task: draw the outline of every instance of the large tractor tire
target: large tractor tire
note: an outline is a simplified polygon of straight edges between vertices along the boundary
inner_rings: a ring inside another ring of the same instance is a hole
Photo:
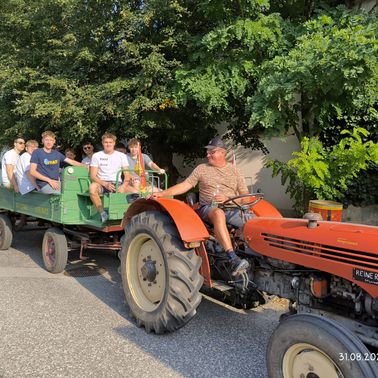
[[[0,214],[0,250],[8,250],[10,247],[12,243],[13,238],[12,225],[10,218],[5,214]]]
[[[42,245],[42,251],[43,259],[46,270],[52,273],[61,273],[65,268],[67,263],[68,257],[68,252],[67,241],[66,237],[61,229],[53,227],[46,230],[43,240]]]
[[[267,363],[269,378],[298,378],[302,377],[321,378],[371,378],[378,377],[377,363],[374,358],[376,354],[371,354],[365,346],[356,336],[343,326],[336,322],[317,315],[305,314],[288,316],[276,329],[271,336],[267,351]]]
[[[147,332],[153,331],[158,334],[173,331],[182,327],[196,314],[196,310],[202,300],[199,291],[203,282],[203,278],[199,272],[201,259],[193,249],[185,249],[174,224],[170,217],[159,212],[151,211],[141,213],[133,217],[125,229],[125,237],[123,246],[120,252],[122,281],[126,299],[132,314],[136,319],[138,327],[144,326]]]

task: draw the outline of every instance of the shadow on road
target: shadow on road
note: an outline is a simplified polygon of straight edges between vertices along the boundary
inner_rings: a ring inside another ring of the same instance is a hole
[[[229,377],[266,377],[265,352],[270,335],[278,323],[278,315],[276,311],[268,309],[261,313],[253,311],[242,313],[235,312],[204,299],[198,309],[197,315],[183,328],[173,333],[163,335],[147,334],[144,330],[133,327],[116,328],[115,331],[135,344],[170,368],[175,370],[185,377],[212,377],[216,376]]]
[[[92,258],[86,261],[78,261],[78,252],[74,251],[69,254],[68,269],[77,264],[82,265],[93,264],[106,269],[106,274],[87,277],[74,277],[66,279],[74,279],[82,286],[126,320],[131,325],[113,329],[116,333],[134,344],[169,368],[185,377],[211,377],[215,376],[230,377],[266,377],[265,352],[270,335],[277,325],[280,312],[267,308],[261,308],[256,311],[234,311],[204,299],[198,309],[197,315],[183,328],[173,333],[163,335],[147,334],[143,328],[137,328],[125,302],[120,276],[118,270],[119,261],[114,252],[90,251],[85,253]],[[15,248],[31,258],[37,265],[43,268],[43,261],[39,252],[43,236],[43,231],[19,231],[18,237],[22,242],[15,241]],[[25,239],[30,240],[26,248]],[[35,252],[28,252],[30,247]]]

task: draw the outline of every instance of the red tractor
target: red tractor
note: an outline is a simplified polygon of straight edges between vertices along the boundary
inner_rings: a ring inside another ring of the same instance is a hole
[[[251,211],[257,216],[245,224],[243,231],[229,229],[236,253],[250,263],[249,269],[236,277],[232,276],[226,255],[213,235],[211,226],[203,223],[190,205],[178,200],[165,198],[136,200],[128,209],[123,220],[125,235],[120,255],[122,280],[127,302],[138,326],[142,326],[149,332],[161,333],[174,331],[185,325],[195,314],[201,300],[201,290],[237,308],[249,309],[265,303],[266,293],[288,299],[290,303],[289,313],[282,317],[280,324],[271,337],[267,353],[267,360],[269,376],[290,378],[377,377],[378,339],[378,227],[322,221],[312,213],[305,219],[283,218],[279,212],[259,194],[250,194],[241,206],[236,200],[244,196],[235,197],[224,203],[224,207],[237,207],[243,215]]]

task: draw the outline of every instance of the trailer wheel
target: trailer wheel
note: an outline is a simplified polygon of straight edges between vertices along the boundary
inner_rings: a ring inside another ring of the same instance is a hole
[[[8,250],[11,245],[13,239],[12,224],[10,219],[8,215],[4,214],[0,214],[0,250]]]
[[[185,248],[170,217],[161,213],[152,211],[141,213],[133,217],[125,229],[125,238],[123,246],[120,252],[122,281],[126,299],[132,314],[136,319],[138,327],[144,326],[147,332],[153,331],[158,334],[176,330],[183,326],[194,316],[201,301],[201,295],[199,291],[203,282],[203,278],[199,272],[201,258],[197,256],[194,250]]]
[[[42,244],[42,251],[43,259],[45,267],[49,272],[54,273],[59,273],[63,271],[67,263],[68,255],[68,250],[66,237],[61,229],[53,227],[54,228],[50,228],[45,232]]]
[[[369,378],[377,377],[377,362],[370,358],[371,354],[362,342],[352,333],[337,322],[317,315],[305,314],[300,314],[287,317],[276,329],[270,339],[267,351],[267,363],[269,378],[276,378],[307,377],[316,378],[326,377],[331,378]]]

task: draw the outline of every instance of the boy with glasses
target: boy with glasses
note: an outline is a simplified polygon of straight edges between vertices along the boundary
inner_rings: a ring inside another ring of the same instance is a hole
[[[25,142],[23,138],[16,138],[14,141],[14,149],[10,150],[5,153],[2,159],[2,183],[6,188],[11,189],[18,193],[19,189],[17,183],[14,173],[15,173],[15,167],[19,158],[20,153],[24,150],[25,146]]]
[[[84,143],[82,148],[85,155],[86,156],[82,159],[82,163],[85,164],[89,166],[91,162],[92,157],[94,153],[94,147],[92,143],[88,141]]]

